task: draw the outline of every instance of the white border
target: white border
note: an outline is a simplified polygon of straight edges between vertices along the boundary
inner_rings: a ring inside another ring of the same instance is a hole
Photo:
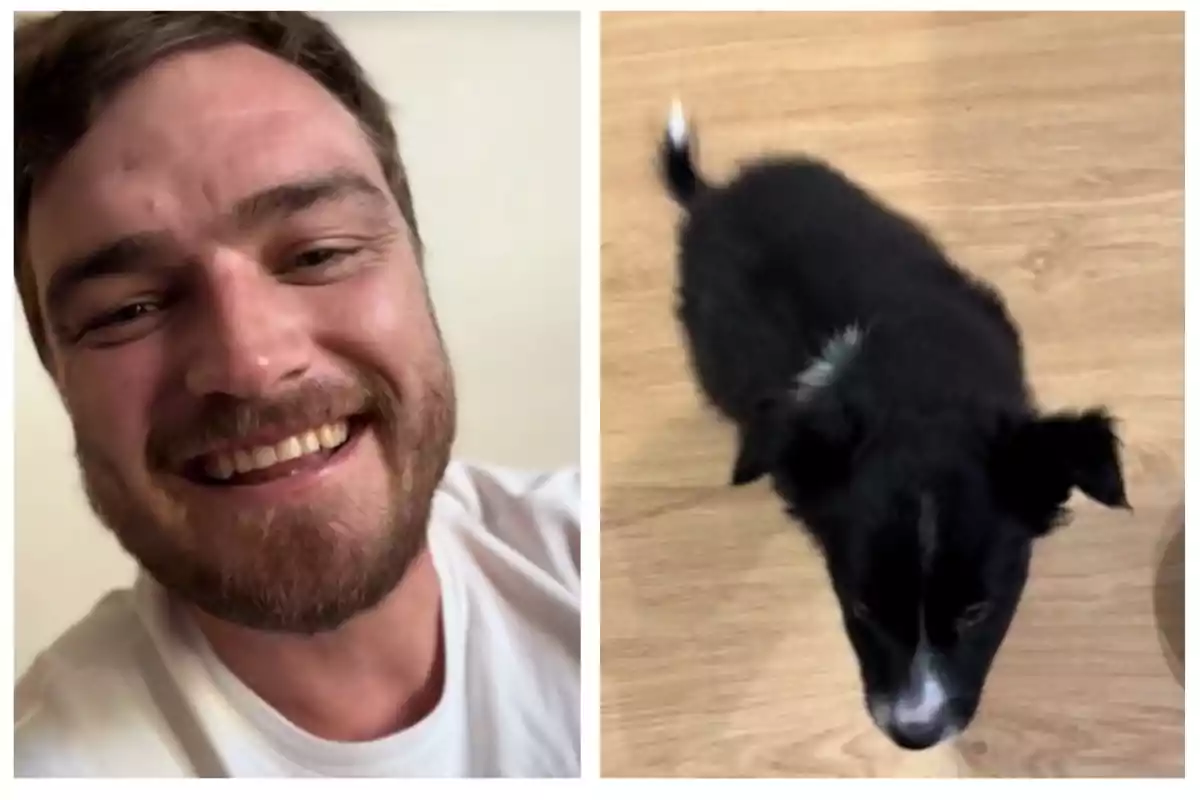
[[[525,2],[519,10],[582,10],[581,117],[583,164],[581,210],[583,226],[581,244],[581,441],[584,521],[582,654],[584,663],[582,700],[584,781],[573,786],[554,781],[504,781],[482,786],[480,781],[463,782],[467,790],[520,798],[613,795],[648,798],[657,789],[646,781],[589,780],[599,769],[599,640],[600,609],[599,482],[599,126],[598,9],[617,10],[685,10],[733,8],[736,4],[680,3],[601,3]],[[691,798],[726,796],[729,791],[793,798],[801,791],[823,797],[846,796],[864,789],[859,780],[777,780],[722,782],[677,779],[666,783],[667,789],[686,793]],[[975,4],[920,3],[914,4],[848,2],[808,6],[796,3],[758,2],[749,8],[801,10],[983,10]],[[3,549],[4,577],[11,593],[13,585],[12,454],[11,422],[0,465],[0,499],[5,537],[11,547]],[[3,391],[0,400],[10,421],[13,407],[13,326],[17,319],[14,285],[5,281],[13,302],[4,303],[0,324]],[[1075,787],[1093,800],[1111,790],[1165,797],[1183,797],[1185,780],[1132,780],[1119,787],[1103,780],[1078,782]],[[979,796],[1036,798],[1061,790],[1042,782],[1022,779],[975,780],[969,788]],[[126,798],[144,794],[159,800],[169,793],[184,796],[211,791],[202,781],[144,781],[125,781],[119,790]],[[894,796],[919,791],[922,797],[964,790],[956,781],[879,779],[869,781],[869,787]],[[479,1],[453,3],[361,3],[344,6],[344,10],[496,10],[496,2]],[[399,788],[389,782],[352,782],[354,796],[395,797]],[[334,786],[303,781],[288,789],[290,797],[326,797]],[[25,781],[14,786],[25,796],[56,796],[55,781]],[[95,3],[61,3],[50,6],[23,3],[20,10],[97,9]],[[251,798],[258,791],[254,781],[242,780],[218,791]],[[1099,10],[1110,4],[1059,3],[1039,9]],[[0,615],[0,627],[11,654],[13,637],[11,613]],[[11,733],[6,728],[3,755],[6,776],[12,774]],[[1197,744],[1188,736],[1184,752],[1189,772],[1195,769]],[[73,781],[69,786],[88,797],[98,790],[93,781]],[[1188,358],[1185,373],[1185,409],[1191,393],[1194,358]],[[1195,437],[1185,434],[1185,464],[1195,457]],[[1139,4],[1139,10],[1183,10],[1177,4]],[[331,4],[293,3],[277,7],[327,10]],[[3,81],[6,111],[12,108],[12,78]],[[1184,288],[1189,307],[1200,302],[1192,282]],[[403,787],[420,798],[428,788],[420,781]],[[9,243],[12,238],[12,216],[5,212],[3,222]],[[124,3],[122,8],[165,8],[162,4]],[[1185,699],[1185,715],[1190,719],[1196,711],[1196,700]],[[5,115],[5,136],[12,141],[12,112]],[[11,63],[11,40],[5,38],[4,62]],[[0,674],[12,678],[12,658],[8,658]],[[1186,572],[1196,574],[1192,566],[1200,556],[1186,557]],[[1185,608],[1190,613],[1194,591],[1187,590]],[[1186,66],[1188,79],[1196,78],[1191,58]],[[5,159],[3,168],[10,179],[13,162]],[[1184,208],[1189,232],[1192,215],[1190,205]],[[11,711],[11,695],[5,695],[6,708]],[[277,4],[265,3],[249,7],[269,8]],[[1187,144],[1192,139],[1185,122]],[[1190,504],[1191,488],[1184,491]],[[1191,186],[1185,170],[1185,188]]]
[[[2,572],[5,583],[5,597],[10,598],[6,613],[0,615],[0,629],[8,656],[0,667],[0,673],[6,686],[13,684],[14,622],[12,610],[15,596],[14,469],[15,432],[13,428],[15,401],[14,381],[15,327],[18,315],[23,321],[24,315],[16,312],[19,302],[14,281],[6,274],[3,281],[5,292],[11,299],[0,304],[0,380],[4,388],[0,395],[0,408],[6,421],[3,443],[3,457],[0,461],[0,523],[3,527],[1,540],[9,544],[0,548],[0,556],[3,560]],[[3,37],[5,52],[1,59],[6,66],[8,74],[2,83],[4,118],[4,135],[9,146],[13,141],[13,81],[12,77],[13,39]],[[11,254],[13,237],[12,191],[3,192],[6,207],[2,219],[6,237],[5,254]],[[3,776],[13,775],[12,730],[4,726],[4,744],[0,756],[3,761]],[[3,186],[14,186],[14,163],[6,158],[3,162],[4,177]],[[5,719],[12,718],[13,701],[11,693],[4,693]],[[5,262],[11,263],[11,255]]]
[[[600,266],[600,40],[598,15],[584,12],[581,16],[581,90],[581,192],[580,205],[581,219],[580,342],[581,408],[580,441],[583,519],[581,656],[582,660],[581,709],[582,776],[598,775],[600,768],[600,576],[601,572],[600,521]]]

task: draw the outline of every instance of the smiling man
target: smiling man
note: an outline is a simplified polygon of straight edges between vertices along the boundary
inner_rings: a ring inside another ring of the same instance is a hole
[[[16,687],[16,774],[46,776],[574,776],[579,772],[579,537],[577,472],[534,474],[468,465],[450,459],[456,420],[453,375],[428,297],[412,201],[386,105],[326,25],[299,12],[92,12],[60,14],[20,25],[16,37],[16,278],[32,337],[70,415],[87,501],[142,569],[135,587],[113,592],[40,656]]]

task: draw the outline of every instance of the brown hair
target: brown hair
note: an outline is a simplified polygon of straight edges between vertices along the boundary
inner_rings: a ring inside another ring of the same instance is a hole
[[[151,11],[147,12],[66,12],[30,18],[17,26],[14,45],[15,65],[15,277],[29,328],[43,365],[49,367],[51,359],[26,243],[31,199],[35,187],[81,139],[115,94],[154,63],[175,53],[239,42],[250,44],[307,72],[352,112],[371,141],[390,188],[411,231],[418,254],[421,247],[410,190],[387,105],[349,51],[325,23],[304,12]]]

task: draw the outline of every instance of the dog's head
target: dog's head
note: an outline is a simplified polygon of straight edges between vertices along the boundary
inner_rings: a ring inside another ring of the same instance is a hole
[[[897,744],[910,749],[928,748],[964,730],[974,717],[992,662],[1014,618],[1027,578],[1033,543],[1067,521],[1066,503],[1074,487],[1106,506],[1128,508],[1112,419],[1101,409],[1044,416],[961,419],[940,427],[912,428],[907,440],[858,420],[831,392],[797,404],[792,396],[761,404],[759,416],[743,425],[733,484],[744,484],[769,474],[792,514],[805,525],[821,547],[860,670],[867,707],[877,726]]]

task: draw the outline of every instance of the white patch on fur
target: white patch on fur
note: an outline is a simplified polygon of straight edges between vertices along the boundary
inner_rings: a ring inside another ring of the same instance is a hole
[[[938,720],[944,711],[947,696],[944,687],[935,674],[929,673],[922,676],[919,688],[910,693],[906,693],[897,699],[892,712],[897,724],[902,727],[912,725],[921,726],[928,725]]]
[[[832,384],[838,375],[845,367],[860,348],[863,337],[862,329],[856,324],[850,326],[830,339],[822,349],[821,354],[804,370],[796,376],[793,389],[795,400],[802,402],[811,397],[815,392]]]
[[[933,667],[932,658],[926,647],[922,645],[918,650],[912,666],[912,671],[908,687],[892,702],[888,714],[899,728],[912,726],[920,727],[932,724],[943,717],[948,699],[948,693],[941,677]]]
[[[688,126],[681,100],[677,97],[672,100],[667,129],[668,137],[674,146],[680,148],[686,146],[688,139]]]

